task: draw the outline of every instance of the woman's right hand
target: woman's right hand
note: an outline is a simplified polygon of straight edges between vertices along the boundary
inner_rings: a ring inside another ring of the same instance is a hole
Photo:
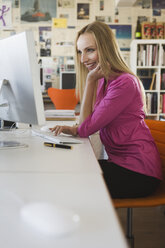
[[[72,126],[73,127],[69,126],[63,126],[57,125],[54,127],[49,129],[56,135],[54,136],[56,136],[60,134],[60,133],[69,134],[73,136],[76,136],[77,134],[78,125]]]

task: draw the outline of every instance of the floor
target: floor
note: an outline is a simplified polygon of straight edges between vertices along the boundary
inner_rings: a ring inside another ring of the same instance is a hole
[[[165,248],[165,206],[161,206],[163,207],[143,208],[134,208],[133,211],[133,224],[134,244],[134,248]],[[123,229],[125,234],[126,226],[126,209],[117,209],[117,214],[121,223]]]

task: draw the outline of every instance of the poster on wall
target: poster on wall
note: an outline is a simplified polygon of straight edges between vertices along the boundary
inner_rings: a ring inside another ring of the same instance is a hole
[[[40,56],[43,57],[50,57],[51,55],[51,27],[47,27],[46,26],[42,27],[39,27],[39,34],[40,50]]]
[[[122,25],[110,24],[109,26],[114,32],[119,46],[121,51],[130,51],[130,45],[132,38],[132,25]]]
[[[67,8],[74,8],[75,6],[75,0],[58,0],[58,7]]]
[[[165,9],[165,1],[163,0],[152,0],[152,8],[155,9]]]
[[[80,3],[78,3],[77,6],[77,19],[83,19],[83,20],[87,19],[88,21],[89,17],[89,4],[87,3],[88,4],[84,3],[86,4]]]
[[[8,1],[0,3],[0,29],[6,29],[11,28],[12,24],[12,16],[11,12],[12,14],[11,2],[6,2]]]
[[[11,0],[12,4],[12,7],[15,8],[19,8],[19,4],[20,0]],[[3,2],[8,2],[10,0],[3,0]]]
[[[48,0],[50,1],[40,0],[20,0],[21,22],[51,22],[52,17],[56,17],[56,0]]]
[[[104,9],[104,0],[100,0],[100,10],[103,11]]]

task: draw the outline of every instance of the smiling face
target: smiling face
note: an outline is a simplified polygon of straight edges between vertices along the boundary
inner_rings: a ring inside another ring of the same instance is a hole
[[[94,38],[92,34],[90,33],[85,33],[80,35],[77,41],[77,50],[80,57],[80,60],[89,71],[94,69],[97,65],[99,61],[98,57],[98,53],[96,43]]]

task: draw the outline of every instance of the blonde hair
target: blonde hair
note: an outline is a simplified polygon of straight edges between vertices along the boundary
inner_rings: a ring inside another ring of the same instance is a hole
[[[77,82],[76,89],[81,101],[83,94],[85,86],[86,79],[88,72],[87,68],[81,63],[80,58],[80,54],[78,53],[77,46],[77,42],[80,36],[81,35],[87,33],[91,33],[93,36],[95,40],[97,48],[98,53],[99,63],[102,69],[105,76],[105,78],[108,82],[109,76],[110,75],[119,75],[123,72],[129,73],[133,75],[138,79],[141,90],[141,94],[143,102],[144,110],[146,109],[145,106],[145,94],[143,85],[139,78],[132,72],[124,60],[122,56],[116,40],[115,36],[113,32],[109,26],[103,23],[98,21],[95,21],[91,23],[82,28],[77,34],[75,45],[76,51],[76,57],[75,55],[76,62],[76,66]]]

